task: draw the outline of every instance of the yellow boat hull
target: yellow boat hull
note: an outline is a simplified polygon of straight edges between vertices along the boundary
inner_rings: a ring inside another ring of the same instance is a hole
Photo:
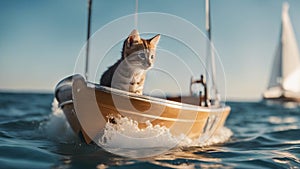
[[[145,128],[147,120],[154,125],[166,126],[175,137],[183,134],[192,139],[199,138],[204,141],[210,138],[218,128],[223,126],[230,112],[230,107],[226,106],[222,107],[200,107],[202,106],[192,105],[200,102],[197,97],[182,97],[182,99],[177,99],[181,97],[163,99],[154,97],[137,95],[135,94],[101,86],[95,84],[87,83],[83,77],[79,75],[74,75],[63,80],[56,86],[56,97],[72,129],[78,134],[82,133],[85,142],[90,143],[99,133],[103,132],[105,125],[109,120],[112,117],[124,116],[137,121],[140,129]]]

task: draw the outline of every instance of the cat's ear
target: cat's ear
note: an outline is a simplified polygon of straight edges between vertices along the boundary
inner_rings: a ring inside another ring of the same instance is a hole
[[[157,35],[153,37],[154,38],[149,39],[151,45],[156,47],[160,39],[160,34]]]
[[[139,42],[140,40],[139,32],[135,29],[130,33],[130,34],[127,41],[127,47],[130,47],[134,44]]]

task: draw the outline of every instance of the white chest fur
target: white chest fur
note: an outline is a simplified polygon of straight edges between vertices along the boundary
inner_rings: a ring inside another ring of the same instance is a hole
[[[113,76],[112,80],[111,87],[122,90],[132,92],[139,94],[142,94],[143,89],[144,81],[146,70],[139,69],[132,66],[125,62],[121,62],[123,63],[120,63]]]

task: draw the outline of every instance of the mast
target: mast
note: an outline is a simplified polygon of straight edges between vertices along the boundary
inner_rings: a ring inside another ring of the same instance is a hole
[[[215,57],[214,52],[212,47],[213,43],[212,44],[211,28],[211,24],[210,7],[210,0],[206,0],[206,29],[208,36],[208,38],[209,40],[207,54],[208,52],[207,59],[207,67],[211,69],[211,77],[212,85],[211,92],[212,92],[214,96],[213,97],[215,98],[211,98],[214,102],[215,105],[219,104],[219,95],[216,84],[216,74]],[[207,75],[206,78],[208,78],[209,77],[208,72],[210,71],[207,71]],[[210,59],[210,63],[209,61]]]
[[[86,51],[85,72],[85,79],[88,80],[88,75],[89,59],[89,41],[91,29],[91,12],[92,4],[92,0],[88,0],[88,16],[87,31],[87,40]]]
[[[138,0],[136,0],[135,3],[135,9],[134,20],[134,24],[136,30],[138,27]]]

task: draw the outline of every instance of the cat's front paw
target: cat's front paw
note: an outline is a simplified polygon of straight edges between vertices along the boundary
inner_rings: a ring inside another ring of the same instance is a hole
[[[142,91],[135,91],[135,94],[142,95]]]

